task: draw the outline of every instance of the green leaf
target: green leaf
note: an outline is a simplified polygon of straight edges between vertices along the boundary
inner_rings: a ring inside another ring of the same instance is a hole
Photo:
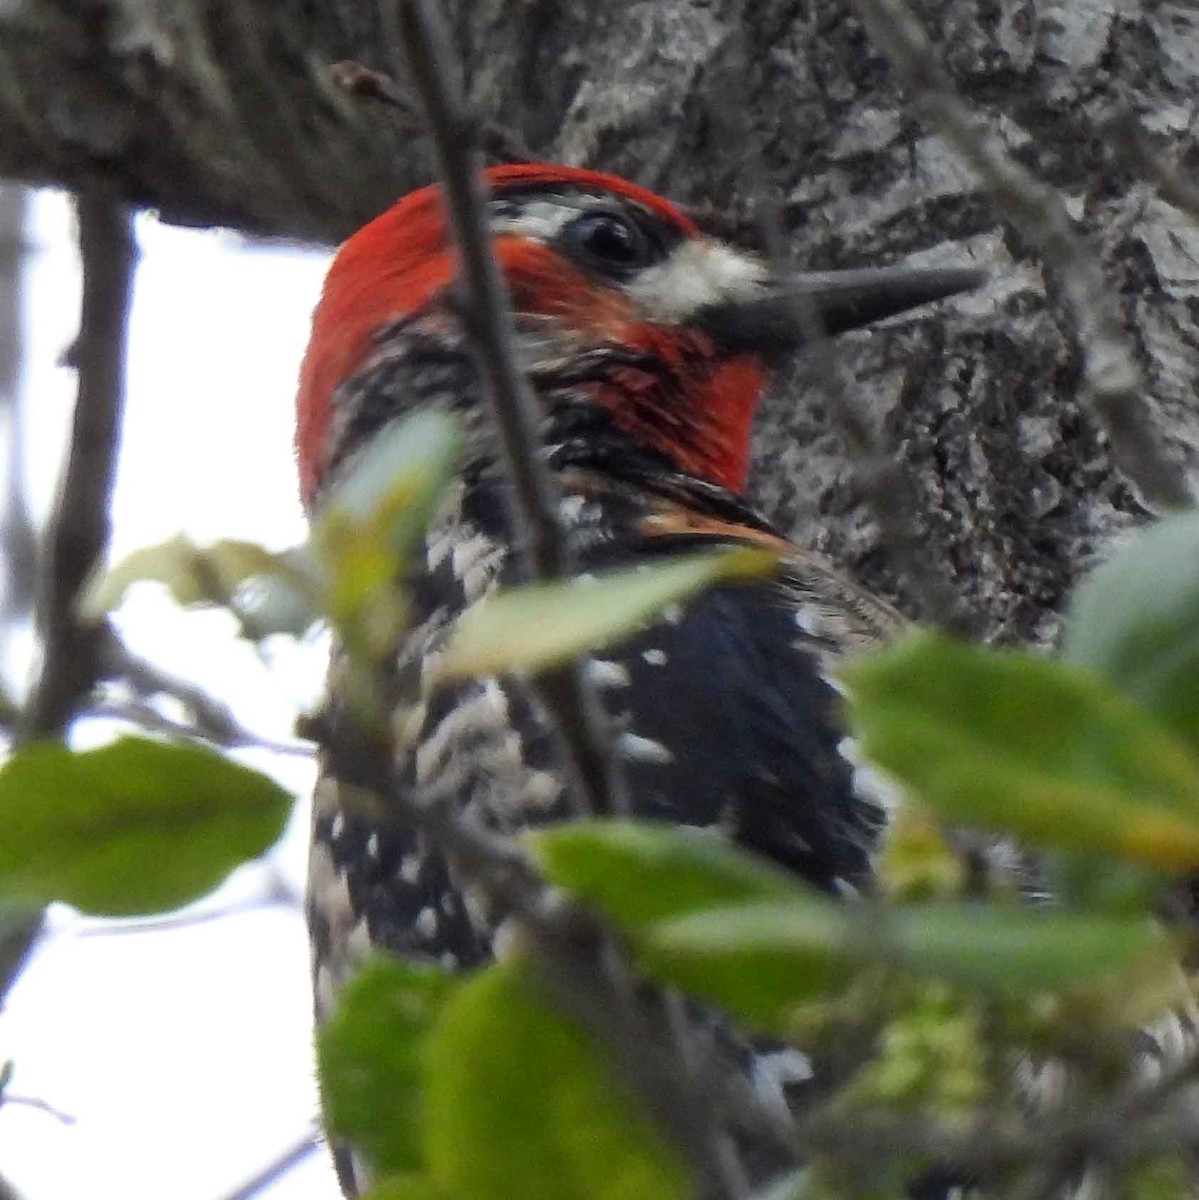
[[[437,967],[378,956],[365,965],[345,989],[334,1016],[318,1033],[319,1068],[325,1121],[331,1135],[350,1141],[378,1172],[420,1171],[424,1165],[424,1138],[425,1134],[424,1063],[426,1036],[460,980]],[[423,1196],[422,1185],[409,1180],[396,1196]]]
[[[755,1029],[786,1034],[790,1029],[795,1008],[845,985],[859,956],[856,952],[857,921],[851,907],[812,894],[786,903],[757,902],[698,911],[661,922],[644,932],[638,939],[638,959],[653,976],[690,994],[713,1001]]]
[[[1183,743],[1094,674],[1030,655],[979,649],[921,632],[885,652],[847,663],[840,672],[849,692],[851,719],[866,754],[919,796],[947,822],[993,827],[1041,845],[1116,857],[1171,873],[1199,868],[1199,764]]]
[[[1021,993],[1068,990],[1098,984],[1152,959],[1168,960],[1172,948],[1169,940],[1156,931],[1146,916],[1123,917],[964,905],[892,909],[878,931],[883,936],[879,952],[896,966],[914,973],[938,977],[976,989]]]
[[[662,1200],[693,1196],[694,1189],[683,1168],[647,1120],[620,1091],[607,1058],[584,1030],[544,1001],[536,985],[515,962],[494,966],[463,985],[448,1005],[428,1046],[429,1163],[432,1175],[443,1186],[469,1200]]]
[[[1008,993],[1035,993],[1091,986],[1153,959],[1167,960],[1172,947],[1144,918],[1124,918],[965,906],[923,906],[865,909],[810,896],[801,903],[751,903],[694,913],[663,922],[646,934],[644,959],[659,978],[717,1002],[753,1025],[785,1030],[791,1013],[815,994],[846,978],[854,966],[871,963],[954,982],[975,989]]]
[[[1193,748],[1199,747],[1199,512],[1172,516],[1138,533],[1075,589],[1063,652],[1067,659],[1107,675],[1127,695],[1151,709]]]
[[[362,1196],[360,1200],[456,1200],[456,1197],[446,1192],[427,1176],[416,1174],[405,1174],[390,1177],[372,1187]]]
[[[649,923],[693,910],[753,899],[781,901],[804,894],[794,876],[711,832],[677,826],[622,820],[598,820],[565,823],[529,834],[525,839],[548,881],[569,890],[627,928],[636,929]]]
[[[355,460],[352,471],[323,500],[309,540],[328,580],[325,609],[351,653],[372,659],[390,651],[407,615],[399,585],[409,554],[424,535],[457,462],[461,441],[456,421],[447,414],[425,410],[381,431]]]
[[[0,893],[17,900],[38,903],[60,901],[99,915],[124,916],[156,912],[184,905],[210,892],[233,868],[264,853],[280,835],[291,808],[291,797],[270,778],[200,747],[127,737],[99,749],[76,753],[57,743],[35,743],[15,753],[0,771]]]
[[[562,664],[587,651],[605,647],[639,631],[664,608],[716,583],[763,576],[773,572],[779,557],[771,551],[747,547],[734,547],[663,562],[549,583],[529,585],[491,597],[461,617],[438,667],[437,678],[442,682],[516,670],[538,672]]]
[[[83,617],[96,622],[120,604],[133,584],[152,581],[164,584],[176,602],[184,607],[217,606],[228,608],[241,621],[246,635],[257,640],[277,632],[301,635],[317,618],[315,603],[317,585],[306,557],[295,549],[274,554],[257,544],[239,540],[222,540],[202,548],[181,534],[165,542],[133,552],[105,575],[91,582],[80,605]],[[259,597],[273,596],[270,606],[255,600],[255,591]],[[243,585],[254,584],[247,594]]]

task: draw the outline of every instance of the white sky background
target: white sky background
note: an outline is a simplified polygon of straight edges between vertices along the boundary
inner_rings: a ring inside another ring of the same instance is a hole
[[[301,813],[268,867],[245,868],[202,907],[250,904],[243,913],[167,932],[96,936],[96,927],[64,909],[0,1015],[0,1056],[17,1064],[11,1094],[39,1098],[77,1119],[70,1128],[39,1112],[13,1105],[0,1109],[0,1168],[30,1200],[221,1200],[300,1137],[315,1114],[307,951],[300,913],[292,907],[252,907],[278,877],[295,893],[302,888],[307,818]],[[327,254],[249,247],[228,235],[180,230],[141,217],[127,410],[114,512],[114,555],[185,532],[199,542],[233,536],[282,547],[304,536],[290,448],[294,383]],[[278,653],[278,672],[268,675],[251,649],[234,640],[231,621],[220,614],[180,616],[153,585],[139,589],[122,610],[120,624],[132,649],[205,687],[256,731],[286,739],[298,706],[315,695],[320,673],[320,648]],[[49,502],[74,398],[75,373],[56,364],[77,331],[79,280],[69,204],[61,195],[41,194],[34,204],[27,271],[23,392],[32,499],[39,517]],[[331,1200],[338,1192],[322,1152],[269,1189],[269,1200]],[[306,795],[312,776],[308,761],[258,754],[245,759],[271,770],[296,795]]]

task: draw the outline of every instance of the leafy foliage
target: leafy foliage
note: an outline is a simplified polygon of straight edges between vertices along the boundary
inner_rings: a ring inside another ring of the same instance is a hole
[[[685,1171],[646,1118],[618,1088],[614,1069],[587,1033],[548,1002],[526,967],[516,962],[491,967],[464,986],[446,1010],[429,1044],[429,1163],[435,1176],[471,1200],[504,1200],[516,1194],[530,1200],[669,1200],[691,1196]]]
[[[315,586],[308,557],[297,550],[275,554],[253,543],[226,539],[201,548],[181,534],[161,544],[133,552],[107,574],[95,580],[84,597],[82,615],[96,621],[119,606],[129,589],[139,582],[157,582],[166,586],[175,602],[184,607],[225,607],[237,617],[246,636],[258,641],[276,632],[299,636],[317,619],[312,599]]]
[[[863,755],[909,796],[878,859],[879,893],[850,902],[812,893],[789,875],[710,833],[627,821],[574,822],[527,836],[523,845],[547,882],[615,928],[648,978],[719,1006],[744,1026],[804,1047],[824,1075],[825,1116],[852,1130],[886,1117],[888,1135],[865,1162],[852,1139],[807,1146],[808,1170],[776,1184],[769,1198],[898,1195],[965,1129],[999,1139],[985,1182],[992,1194],[1038,1194],[1052,1105],[1033,1122],[1012,1081],[1020,1055],[1069,1069],[1068,1116],[1127,1110],[1155,1118],[1128,1048],[1140,1027],[1194,997],[1179,965],[1194,946],[1159,920],[1161,894],[1199,867],[1199,515],[1165,521],[1124,548],[1077,592],[1063,660],[971,647],[923,631],[842,671],[853,734]],[[364,965],[320,1039],[322,1085],[330,1132],[351,1143],[377,1174],[370,1200],[486,1200],[513,1195],[571,1200],[636,1200],[691,1196],[694,1180],[600,1044],[555,1003],[532,959],[517,957],[468,977],[383,959]],[[95,752],[32,745],[0,771],[0,894],[38,903],[58,899],[104,913],[147,911],[191,900],[275,839],[286,812],[286,797],[262,777],[194,748],[127,739]],[[392,738],[378,681],[408,615],[404,573],[452,474],[460,439],[450,420],[432,413],[401,424],[379,439],[328,497],[307,547],[279,555],[233,541],[201,549],[181,540],[135,555],[92,591],[89,612],[105,613],[137,579],[159,579],[185,604],[225,604],[252,638],[329,621],[345,653],[359,718],[375,736]],[[661,609],[710,585],[771,572],[773,556],[743,549],[494,595],[460,622],[440,663],[440,683],[493,672],[535,673],[637,631]],[[1109,1166],[1124,1173],[1127,1195],[1180,1195],[1179,1148],[1129,1137]],[[1026,902],[1045,882],[1006,847],[1013,838],[1034,849],[1057,902],[1050,909]]]
[[[848,665],[841,674],[849,689],[851,716],[868,756],[906,784],[948,822],[990,826],[1037,844],[1112,856],[1170,873],[1199,868],[1199,760],[1151,715],[1123,698],[1101,677],[1027,654],[974,648],[924,632],[910,637],[891,650]]]
[[[639,930],[651,923],[699,909],[742,901],[786,901],[802,894],[793,877],[772,863],[739,850],[711,832],[629,820],[575,822],[525,835],[548,881],[567,888],[628,929]],[[627,887],[630,877],[639,880],[636,888]]]
[[[321,1085],[326,1126],[331,1136],[350,1139],[375,1170],[390,1173],[422,1171],[427,1120],[425,1096],[427,1037],[455,989],[455,977],[436,967],[377,957],[361,970],[343,993],[336,1016],[320,1032],[318,1041]]]
[[[407,616],[406,596],[399,585],[410,553],[424,533],[451,476],[459,451],[460,439],[456,423],[444,413],[421,413],[383,431],[360,455],[353,471],[342,479],[322,506],[311,533],[311,548],[322,578],[320,609],[331,622],[348,652],[362,664],[374,663],[391,650]]]
[[[764,576],[777,566],[777,554],[755,548],[735,547],[724,550],[682,557],[669,562],[618,570],[594,577],[530,585],[494,597],[462,617],[439,665],[438,678],[445,682],[514,670],[534,672],[557,666],[591,649],[601,649],[637,631],[664,608],[718,582]]]
[[[333,1134],[350,1139],[378,1170],[396,1172],[370,1194],[378,1198],[460,1197],[464,1200],[498,1200],[515,1194],[535,1200],[632,1200],[688,1196],[685,1171],[649,1123],[620,1091],[611,1065],[587,1033],[548,1003],[526,964],[507,962],[462,981],[436,968],[377,958],[366,965],[343,997],[337,1016],[320,1035],[321,1071],[327,1121]]]
[[[0,841],[0,889],[5,895],[34,903],[60,901],[99,915],[124,916],[155,912],[189,903],[211,890],[236,866],[265,852],[279,838],[291,807],[291,797],[271,779],[206,749],[127,736],[99,749],[76,753],[56,743],[33,744],[12,755],[0,772],[0,807],[5,832]]]
[[[1127,542],[1075,591],[1063,654],[1069,660],[1102,673],[1134,701],[1153,713],[1193,749],[1199,748],[1199,513],[1187,513],[1159,523]]]

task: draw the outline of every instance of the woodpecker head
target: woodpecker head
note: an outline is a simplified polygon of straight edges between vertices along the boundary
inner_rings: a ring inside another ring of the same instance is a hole
[[[750,424],[772,355],[801,347],[814,319],[830,336],[979,285],[983,274],[973,268],[859,270],[779,277],[760,257],[704,234],[688,216],[665,200],[618,177],[558,165],[522,164],[491,168],[485,176],[490,195],[487,213],[496,258],[509,286],[524,365],[589,361],[607,363],[580,386],[584,397],[607,410],[614,425],[644,448],[662,453],[676,468],[739,492],[748,467]],[[407,322],[456,323],[450,294],[457,276],[456,255],[437,186],[411,193],[344,243],[332,265],[318,306],[300,380],[296,438],[303,497],[310,506],[336,453],[334,413],[338,389],[371,364],[388,332]]]

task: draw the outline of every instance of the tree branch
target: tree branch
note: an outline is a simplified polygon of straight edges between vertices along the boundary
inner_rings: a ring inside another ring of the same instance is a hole
[[[197,738],[225,748],[247,746],[265,749],[275,753],[310,757],[314,748],[305,741],[284,742],[266,737],[243,726],[228,707],[188,680],[175,676],[129,650],[110,626],[106,624],[101,643],[99,673],[102,678],[129,687],[137,698],[132,704],[100,703],[90,707],[92,715],[110,716],[187,738]],[[157,696],[173,699],[185,708],[190,719],[188,725],[173,721],[152,707],[147,701]]]
[[[464,312],[474,351],[489,394],[503,462],[512,491],[511,508],[520,548],[530,575],[537,580],[568,576],[571,566],[568,546],[559,523],[556,491],[544,462],[537,403],[513,356],[513,319],[506,291],[491,249],[485,214],[485,197],[480,179],[481,161],[473,140],[478,125],[461,100],[447,38],[433,6],[420,0],[402,0],[398,9],[401,37],[411,74],[423,104],[438,157],[445,200],[458,251],[467,303]],[[612,814],[627,811],[628,802],[622,773],[601,706],[580,662],[541,676],[535,685],[564,745],[573,793],[585,814]]]
[[[136,255],[129,212],[107,192],[92,190],[78,197],[79,241],[84,276],[80,330],[74,349],[78,388],[69,454],[40,564],[37,613],[43,648],[40,677],[27,703],[19,735],[25,741],[59,735],[100,674],[100,629],[80,623],[76,611],[77,600],[90,575],[104,557],[110,534],[110,503],[114,480],[124,396],[128,318]]]
[[[419,103],[400,88],[392,77],[385,72],[373,69],[354,59],[332,64],[331,71],[334,80],[350,94],[359,98],[381,102],[409,118],[419,120]],[[490,158],[503,163],[529,162],[534,161],[531,151],[523,145],[513,132],[487,120],[477,119],[473,137],[480,150]]]
[[[191,225],[223,225],[254,233],[329,243],[338,241],[378,212],[418,179],[422,161],[405,152],[403,132],[381,112],[368,115],[331,81],[326,63],[339,58],[377,56],[380,0],[351,0],[314,6],[298,0],[279,0],[269,5],[189,4],[148,5],[137,0],[111,0],[99,6],[69,0],[35,0],[0,7],[0,175],[84,191],[104,180],[127,205],[154,208],[165,220]]]
[[[7,626],[26,617],[33,600],[32,583],[35,575],[36,541],[26,502],[24,440],[18,397],[22,368],[22,345],[23,272],[26,247],[24,237],[27,190],[20,186],[0,184],[0,418],[8,438],[0,520],[0,556],[4,569],[4,582],[0,591],[0,642]]]
[[[1117,151],[1122,158],[1152,181],[1162,199],[1188,216],[1195,222],[1199,222],[1199,181],[1187,178],[1175,167],[1165,162],[1150,149],[1148,132],[1132,111],[1124,111],[1116,115],[1109,125],[1109,131]]]
[[[321,1134],[314,1129],[308,1132],[263,1169],[233,1191],[224,1196],[222,1200],[252,1200],[273,1185],[311,1155],[321,1146]]]

